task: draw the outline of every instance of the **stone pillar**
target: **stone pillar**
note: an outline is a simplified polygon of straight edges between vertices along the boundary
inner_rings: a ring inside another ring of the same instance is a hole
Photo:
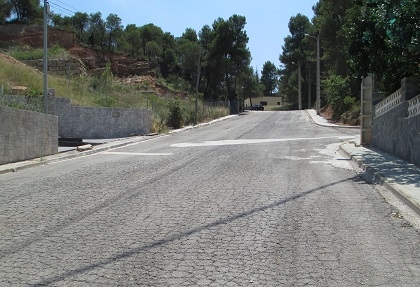
[[[372,75],[368,75],[367,77],[362,79],[361,90],[361,124],[360,145],[370,145],[372,142],[372,135],[373,113],[372,97],[374,86],[374,80]]]
[[[411,77],[409,78],[405,78],[401,80],[401,100],[402,102],[407,101],[413,98],[419,94],[420,92],[420,82],[418,78]]]

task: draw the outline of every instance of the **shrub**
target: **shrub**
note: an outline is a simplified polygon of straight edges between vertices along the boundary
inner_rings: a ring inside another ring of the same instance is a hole
[[[169,111],[168,126],[173,128],[176,129],[180,128],[182,125],[182,110],[180,104],[181,103],[177,100],[173,101],[172,100],[169,104]]]
[[[341,115],[341,122],[345,123],[343,124],[355,125],[359,125],[360,123],[360,113],[361,109],[360,104],[359,102],[354,100],[355,101],[351,101],[352,103],[350,108]]]
[[[337,119],[346,111],[346,105],[344,99],[350,95],[351,93],[349,82],[349,77],[344,77],[337,75],[330,75],[327,79],[323,81],[327,103],[332,106],[334,113],[332,118]]]

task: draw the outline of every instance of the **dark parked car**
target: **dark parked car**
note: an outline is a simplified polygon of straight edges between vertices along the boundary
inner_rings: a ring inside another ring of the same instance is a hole
[[[257,110],[264,111],[264,107],[262,105],[258,104],[257,105],[253,105],[251,108],[251,110],[256,110],[259,111]]]

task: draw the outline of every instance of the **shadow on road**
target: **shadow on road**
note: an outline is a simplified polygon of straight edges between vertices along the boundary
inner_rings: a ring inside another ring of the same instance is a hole
[[[401,185],[411,185],[416,187],[420,187],[420,171],[418,167],[413,164],[410,164],[402,160],[392,156],[378,153],[374,148],[370,150],[375,151],[371,153],[355,154],[354,153],[353,157],[360,156],[364,158],[363,162],[368,165],[368,167],[373,169],[377,172],[381,174],[386,178],[390,179],[395,183]]]
[[[352,177],[315,188],[287,198],[273,202],[273,203],[256,208],[219,220],[184,231],[165,238],[137,248],[133,248],[116,254],[112,256],[91,264],[75,269],[67,271],[57,275],[29,285],[33,287],[38,286],[43,286],[55,283],[76,275],[85,273],[111,263],[134,255],[144,251],[147,251],[156,247],[168,244],[180,239],[186,238],[189,236],[211,228],[232,222],[252,215],[261,212],[283,205],[316,192],[348,181],[353,181],[361,183],[366,183],[360,175]]]

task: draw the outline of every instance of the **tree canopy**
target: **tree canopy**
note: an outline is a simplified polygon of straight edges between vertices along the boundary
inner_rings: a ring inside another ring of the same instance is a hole
[[[3,24],[8,17],[13,17],[13,21],[17,23],[31,23],[38,19],[42,18],[43,13],[40,4],[40,0],[0,0],[0,13],[1,21]]]
[[[290,35],[285,38],[282,52],[279,57],[281,63],[280,74],[280,92],[293,103],[297,103],[297,68],[296,63],[300,62],[304,70],[303,76],[302,94],[306,95],[310,90],[315,91],[316,67],[316,39],[319,35],[321,56],[321,94],[323,103],[330,104],[338,117],[360,98],[360,78],[373,72],[377,77],[382,91],[386,93],[391,93],[399,87],[402,78],[412,76],[420,76],[419,64],[420,60],[419,44],[420,34],[418,16],[420,12],[420,0],[357,0],[353,1],[339,0],[320,0],[313,8],[315,16],[311,21],[303,16],[298,14],[290,19],[289,24]]]
[[[11,16],[12,10],[12,6],[13,8],[11,1],[7,0],[0,0],[0,24],[2,24]]]
[[[317,37],[320,43],[321,81],[321,96],[323,104],[330,104],[338,116],[349,107],[349,103],[356,103],[360,96],[360,78],[370,73],[375,73],[384,93],[390,93],[399,87],[400,81],[403,77],[420,75],[420,53],[419,49],[420,33],[418,16],[420,12],[420,0],[320,0],[312,8],[315,16],[311,19],[299,13],[290,18],[288,27],[290,35],[284,38],[284,44],[279,54],[280,64],[277,68],[275,63],[265,62],[259,79],[258,72],[250,67],[251,55],[249,50],[245,16],[233,15],[227,19],[218,18],[210,25],[204,25],[199,32],[187,27],[181,36],[176,37],[151,23],[140,26],[133,24],[122,26],[122,20],[117,14],[110,14],[104,19],[100,12],[90,14],[79,12],[70,17],[51,12],[49,25],[55,28],[65,29],[74,31],[81,42],[94,48],[122,53],[147,60],[156,75],[164,77],[169,81],[176,81],[178,86],[194,92],[198,78],[199,93],[207,100],[229,100],[242,99],[264,94],[269,95],[280,94],[297,109],[298,103],[298,66],[301,66],[303,107],[307,107],[306,103],[314,104],[316,83]],[[39,0],[0,0],[0,18],[3,23],[37,23],[42,17],[42,8]]]
[[[147,60],[155,75],[164,77],[169,81],[174,81],[179,88],[194,92],[198,81],[199,92],[205,100],[227,100],[231,101],[262,95],[262,90],[258,73],[250,67],[251,55],[248,46],[249,39],[245,29],[246,23],[246,17],[239,15],[233,15],[227,19],[218,18],[210,25],[205,25],[198,32],[191,28],[186,28],[183,34],[177,38],[152,23],[139,26],[132,24],[121,26],[122,20],[117,14],[111,14],[105,17],[99,12],[88,14],[79,11],[70,17],[57,14],[51,11],[48,23],[51,27],[73,31],[77,36],[80,42],[95,49],[112,51],[126,54]],[[4,22],[30,23],[41,19],[43,14],[37,14],[33,11],[42,11],[39,0],[0,0],[1,6],[0,15]],[[269,94],[276,92],[275,67],[273,63],[264,74]]]
[[[276,93],[278,86],[278,72],[276,67],[273,62],[268,61],[264,63],[261,76],[261,82],[264,88],[263,93],[266,96],[271,96]]]

